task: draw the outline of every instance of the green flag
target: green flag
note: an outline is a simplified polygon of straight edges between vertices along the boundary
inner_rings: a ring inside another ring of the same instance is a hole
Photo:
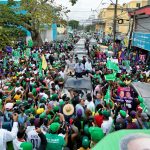
[[[116,77],[116,73],[114,72],[113,74],[109,74],[104,76],[106,81],[115,81]]]
[[[42,77],[43,76],[42,67],[42,62],[40,60],[39,65],[39,77]]]
[[[106,67],[111,70],[114,70],[118,72],[120,70],[118,64],[115,63],[110,60],[108,60],[106,64]]]
[[[111,98],[110,93],[110,85],[107,90],[106,95],[104,97],[104,101],[106,101],[106,103],[110,103],[109,102]]]

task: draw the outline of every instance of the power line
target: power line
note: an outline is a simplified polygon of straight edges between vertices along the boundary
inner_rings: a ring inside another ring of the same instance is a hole
[[[102,1],[100,3],[96,9],[97,10],[98,10],[103,1],[104,0],[100,0]]]

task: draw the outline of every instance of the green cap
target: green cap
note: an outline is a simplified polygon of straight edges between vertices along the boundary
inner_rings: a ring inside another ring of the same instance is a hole
[[[96,142],[96,143],[100,141],[104,136],[103,130],[101,128],[97,127],[90,127],[89,130],[89,132],[91,136],[92,141]]]
[[[21,103],[21,101],[20,100],[16,100],[16,105],[20,105]]]
[[[42,119],[46,118],[46,112],[43,112],[42,115],[41,113],[39,117]]]
[[[83,148],[87,149],[89,146],[90,142],[88,137],[86,136],[84,136],[82,140],[82,144]]]
[[[55,122],[50,125],[50,129],[52,132],[53,133],[57,132],[59,130],[60,126],[61,125],[57,122]]]
[[[120,110],[120,114],[122,117],[126,117],[126,112],[124,110]]]
[[[25,109],[25,114],[28,114],[32,112],[30,111],[32,110],[28,109],[26,111]]]
[[[111,115],[110,111],[104,110],[102,113],[103,116],[108,117]]]
[[[63,106],[65,103],[63,100],[59,102],[60,106]]]
[[[55,116],[54,122],[58,122],[59,123],[60,122],[60,118],[57,116],[56,118]]]
[[[55,100],[58,99],[58,94],[55,94],[51,95],[51,100]]]
[[[58,112],[59,111],[59,107],[57,106],[56,106],[53,108],[54,112]]]
[[[33,148],[32,143],[28,142],[23,142],[22,144],[21,142],[20,149],[21,150],[33,150]]]

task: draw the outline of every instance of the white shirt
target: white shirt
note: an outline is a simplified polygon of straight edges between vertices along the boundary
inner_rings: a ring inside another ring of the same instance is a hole
[[[11,132],[4,129],[0,129],[0,150],[6,150],[6,143],[10,141],[11,141],[16,138],[18,130],[18,122],[14,122],[13,125]]]
[[[31,126],[32,127],[28,129],[30,130],[26,131],[27,135],[27,141],[32,143],[33,145],[33,150],[36,150],[40,147],[41,141],[40,137],[39,137],[37,132],[35,131],[35,127]]]
[[[65,77],[65,73],[61,71],[59,73],[64,80]]]
[[[23,142],[18,141],[17,137],[14,141],[13,139],[13,146],[14,150],[19,150],[20,148],[20,146]]]
[[[74,68],[77,73],[82,73],[84,69],[84,65],[81,63],[82,64],[77,63],[76,65],[75,63],[75,68]]]
[[[15,93],[18,91],[20,91],[22,94],[24,91],[22,86],[18,87],[15,88]]]
[[[92,66],[90,62],[87,61],[85,64],[85,70],[87,70],[91,71],[92,70]]]
[[[93,101],[89,102],[89,104],[87,105],[87,109],[91,110],[91,112],[95,112],[95,105]]]
[[[47,100],[48,96],[46,93],[39,93],[40,98],[41,97],[45,97]]]
[[[112,117],[109,117],[109,120],[105,121],[107,120],[104,120],[101,126],[102,129],[105,134],[108,134],[110,131],[112,127],[113,121]]]

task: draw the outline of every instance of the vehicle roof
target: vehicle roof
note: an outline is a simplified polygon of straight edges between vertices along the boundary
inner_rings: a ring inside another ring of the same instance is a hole
[[[147,114],[150,115],[150,84],[149,83],[139,82],[134,82],[130,84],[132,85],[131,86],[135,89],[138,94],[139,95],[144,98],[144,104],[146,105],[147,109]]]
[[[111,133],[106,136],[98,143],[97,144],[92,150],[110,150],[110,146],[111,148],[111,150],[120,150],[120,145],[121,139],[122,139],[126,136],[132,134],[148,134],[148,135],[150,134],[150,130],[145,130],[141,129],[143,130],[124,130],[116,131],[112,133]]]
[[[150,84],[149,83],[139,82],[132,82],[132,84],[131,84],[133,87],[138,93],[138,94],[144,98],[150,98]]]
[[[92,88],[92,86],[91,79],[87,77],[79,78],[76,79],[76,77],[68,77],[70,78],[66,79],[64,86],[64,88],[71,89],[80,89],[78,90],[82,89],[91,90]]]

